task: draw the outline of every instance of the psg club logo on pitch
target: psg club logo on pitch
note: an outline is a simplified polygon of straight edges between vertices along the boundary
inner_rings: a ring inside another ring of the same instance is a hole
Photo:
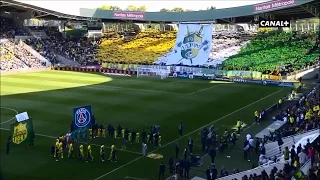
[[[85,127],[90,123],[91,119],[91,113],[85,108],[79,108],[75,113],[75,125],[80,128],[83,127]]]

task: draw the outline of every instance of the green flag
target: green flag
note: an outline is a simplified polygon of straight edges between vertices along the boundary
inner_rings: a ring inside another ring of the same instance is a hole
[[[12,143],[17,144],[30,143],[33,133],[33,124],[31,119],[24,121],[15,123],[11,125],[11,135]]]

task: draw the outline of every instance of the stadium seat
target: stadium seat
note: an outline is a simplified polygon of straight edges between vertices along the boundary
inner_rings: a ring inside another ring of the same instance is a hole
[[[99,60],[104,62],[117,63],[121,63],[119,62],[130,64],[145,63],[152,64],[157,59],[166,53],[171,49],[172,49],[175,41],[176,36],[176,32],[169,31],[163,32],[152,30],[148,30],[140,33],[135,37],[130,40],[126,40],[120,37],[109,38],[103,39],[97,55]]]
[[[317,56],[319,56],[319,51],[314,51],[313,53],[309,53],[309,50],[313,48],[316,37],[316,34],[311,34],[305,33],[301,34],[297,34],[293,32],[285,32],[279,33],[275,31],[270,31],[267,33],[260,33],[257,38],[241,49],[240,53],[231,57],[222,63],[225,70],[253,70],[263,72],[272,72],[279,69],[281,67],[289,64],[296,68],[298,68],[304,64],[314,62]]]

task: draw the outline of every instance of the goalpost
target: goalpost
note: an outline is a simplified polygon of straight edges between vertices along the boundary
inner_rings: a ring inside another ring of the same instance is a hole
[[[159,78],[163,79],[167,78],[170,72],[167,68],[166,66],[143,66],[139,67],[138,65],[137,70],[137,78],[140,77],[161,77]]]

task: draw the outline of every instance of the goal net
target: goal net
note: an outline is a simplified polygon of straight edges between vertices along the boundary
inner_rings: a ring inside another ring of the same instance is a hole
[[[159,78],[163,79],[167,78],[170,72],[171,71],[167,70],[167,66],[162,66],[152,65],[150,66],[138,66],[137,69],[137,77],[161,77]]]

